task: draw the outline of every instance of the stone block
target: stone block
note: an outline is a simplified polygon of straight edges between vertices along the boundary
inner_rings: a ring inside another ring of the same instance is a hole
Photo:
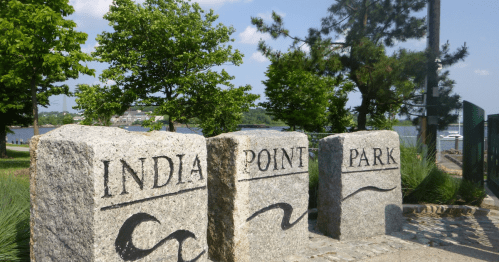
[[[356,239],[400,231],[402,227],[402,200],[400,166],[400,158],[399,135],[393,131],[361,131],[357,132],[332,135],[320,140],[319,145],[319,191],[317,228],[324,234],[340,240]]]
[[[297,132],[259,131],[241,131],[222,135],[207,139],[208,161],[208,200],[209,218],[208,233],[209,257],[212,261],[229,262],[244,262],[267,261],[294,253],[308,243],[308,222],[307,218],[308,202],[308,140],[306,135]]]
[[[148,133],[142,132],[129,132],[118,128],[66,125],[44,135],[34,137],[29,145],[32,154],[31,171],[31,261],[43,262],[58,261],[207,261],[207,188],[206,139],[201,136],[156,131]]]

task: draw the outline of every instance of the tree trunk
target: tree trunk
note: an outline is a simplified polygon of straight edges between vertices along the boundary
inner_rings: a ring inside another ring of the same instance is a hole
[[[33,76],[31,82],[31,89],[32,101],[33,113],[34,121],[33,123],[34,135],[39,135],[38,122],[38,113],[37,100],[36,93],[37,95],[36,83],[35,78],[36,80],[36,76]]]
[[[367,115],[369,107],[369,99],[366,94],[362,96],[362,101],[361,105],[358,110],[359,115],[358,116],[358,130],[366,130]]]
[[[6,150],[6,139],[5,141],[6,133],[6,126],[2,123],[0,123],[0,158],[5,158],[7,157]]]
[[[170,117],[169,118],[169,131],[172,132],[176,132],[176,128],[173,121],[172,121]]]

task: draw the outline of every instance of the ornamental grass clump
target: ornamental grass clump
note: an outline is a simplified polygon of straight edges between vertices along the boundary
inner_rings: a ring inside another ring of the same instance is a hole
[[[316,158],[310,158],[309,161],[309,168],[308,166],[309,174],[309,208],[316,208],[317,206],[318,190],[319,178],[319,174],[318,159]]]
[[[29,184],[29,180],[22,178],[17,178],[13,176],[2,176],[0,178],[0,261],[27,261],[29,260],[30,216],[29,210],[30,206]]]
[[[401,156],[401,170],[403,201],[404,203],[419,204],[449,204],[472,205],[479,206],[486,195],[483,186],[457,177],[453,177],[449,174],[439,169],[436,164],[426,160],[424,156],[426,152],[421,145],[413,146],[401,142],[400,148]],[[421,153],[418,152],[418,148],[422,148]]]

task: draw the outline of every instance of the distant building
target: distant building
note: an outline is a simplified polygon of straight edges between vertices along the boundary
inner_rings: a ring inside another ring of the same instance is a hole
[[[151,117],[146,113],[152,113],[150,112],[143,112],[140,110],[128,109],[123,115],[119,116],[113,116],[110,121],[114,124],[117,125],[129,125],[135,122],[136,121],[142,121],[149,120]]]

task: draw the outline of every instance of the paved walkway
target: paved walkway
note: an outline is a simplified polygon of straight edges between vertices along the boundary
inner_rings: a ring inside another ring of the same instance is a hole
[[[18,147],[6,146],[7,149],[17,151],[29,151],[29,147]]]
[[[324,236],[315,230],[316,220],[309,220],[309,237],[310,241],[308,246],[294,254],[274,262],[295,262],[354,261],[467,261],[499,261],[499,211],[494,211],[486,215],[456,216],[447,216],[406,214],[402,232],[353,241],[340,241]]]

